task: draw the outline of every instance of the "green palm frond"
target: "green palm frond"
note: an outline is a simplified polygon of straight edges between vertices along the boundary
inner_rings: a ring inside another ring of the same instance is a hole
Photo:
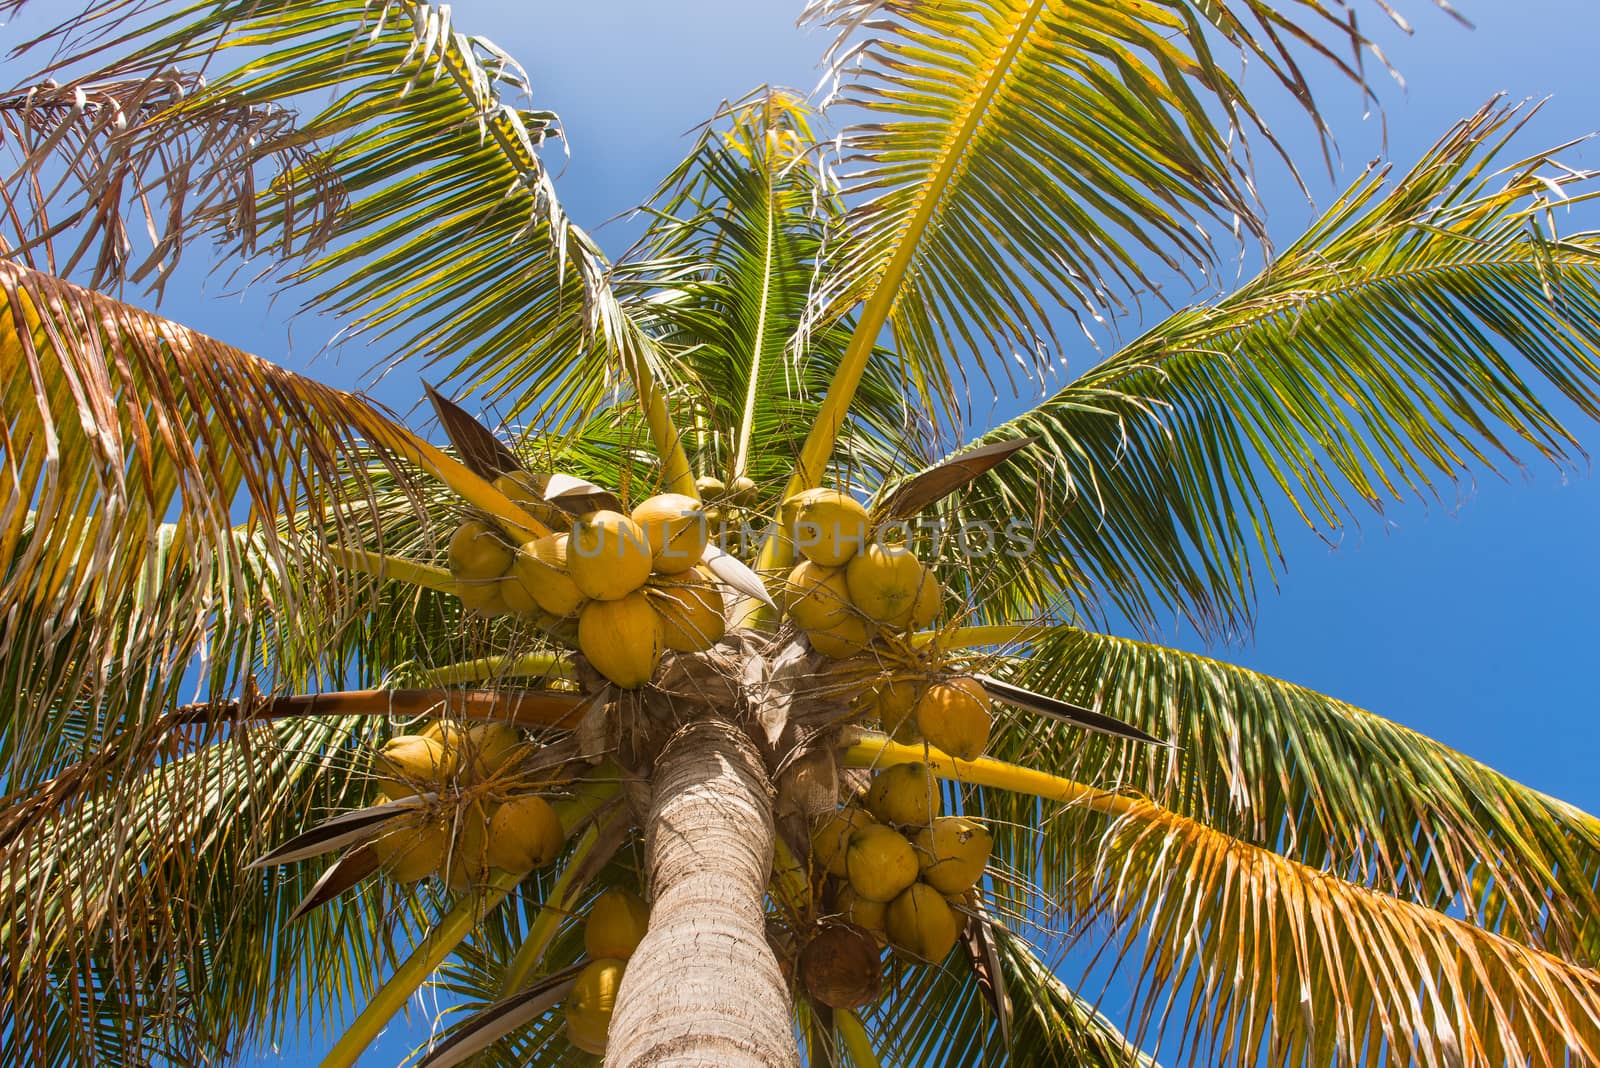
[[[308,304],[340,320],[342,334],[382,348],[388,361],[418,358],[494,399],[516,398],[507,415],[538,413],[544,428],[563,428],[601,404],[624,370],[643,392],[663,369],[660,358],[610,290],[608,264],[593,241],[565,215],[538,150],[560,132],[554,114],[509,102],[530,95],[524,71],[490,41],[455,29],[448,9],[407,0],[370,4],[357,0],[242,0],[195,7],[165,0],[151,4],[100,6],[35,43],[61,49],[43,74],[104,60],[94,77],[124,81],[162,77],[173,67],[206,72],[207,86],[148,119],[150,138],[167,136],[221,104],[242,112],[284,111],[290,116],[256,154],[296,149],[259,192],[255,226],[283,257],[278,271],[310,291]],[[307,189],[338,190],[339,211],[306,218]],[[105,62],[106,40],[127,52]],[[332,101],[311,115],[299,109],[327,97]]]
[[[970,958],[961,947],[940,967],[916,966],[896,957],[890,966],[901,980],[863,1019],[883,1065],[1012,1065],[1043,1066],[1069,1064],[1090,1068],[1154,1068],[1154,1062],[1140,1053],[1089,1001],[1063,983],[1032,946],[1001,925],[995,924],[996,948],[1012,1010],[1009,1045],[981,990]]]
[[[213,1056],[238,1034],[282,1031],[283,991],[295,989],[337,1005],[359,986],[365,951],[327,958],[333,927],[318,949],[284,922],[311,881],[265,882],[240,866],[319,806],[346,807],[363,784],[352,722],[258,730],[235,724],[188,729],[168,714],[186,687],[221,695],[255,684],[288,688],[380,680],[395,664],[439,662],[474,639],[452,597],[330,577],[322,559],[323,539],[362,543],[365,513],[412,514],[427,498],[410,469],[363,437],[403,442],[403,432],[367,401],[316,384],[150,314],[12,264],[0,264],[0,360],[5,464],[0,467],[0,677],[11,713],[0,721],[0,754],[6,769],[0,824],[8,981],[6,1041],[71,1059],[92,1044],[104,1063],[138,1063],[151,1042],[186,1043]],[[91,999],[65,1012],[59,998],[72,989]],[[437,539],[433,526],[412,521],[413,537]],[[307,977],[320,968],[332,977],[326,990]]]
[[[692,384],[693,426],[688,428],[698,467],[728,483],[741,476],[754,478],[761,501],[770,502],[784,484],[849,337],[849,322],[836,323],[808,335],[801,333],[809,295],[844,209],[815,163],[814,117],[800,101],[781,90],[761,90],[721,110],[730,120],[707,128],[646,209],[654,217],[635,254],[622,265],[617,289],[631,298],[647,328],[673,356],[677,373]],[[879,349],[870,361],[841,442],[850,467],[845,476],[869,485],[913,456],[927,455],[927,425],[907,404],[904,381],[891,355]]]
[[[277,1042],[305,1027],[304,1008],[328,1019],[371,992],[397,944],[415,939],[428,920],[428,903],[373,882],[291,925],[288,918],[320,873],[304,864],[283,876],[244,870],[250,859],[302,827],[307,813],[330,812],[361,804],[370,790],[363,761],[349,739],[355,720],[306,720],[265,727],[241,727],[200,740],[199,747],[142,772],[116,767],[117,783],[72,809],[45,814],[9,845],[0,890],[6,918],[7,997],[0,1005],[0,1024],[10,1052],[38,1064],[142,1064],[161,1058],[184,1064],[217,1060],[253,1041]]]
[[[1018,678],[1031,688],[1103,710],[1172,742],[1172,750],[1130,745],[1019,715],[1008,719],[995,742],[996,753],[1084,782],[1129,789],[1229,836],[1436,910],[1462,915],[1482,927],[1588,965],[1600,959],[1600,820],[1515,782],[1460,753],[1383,717],[1279,680],[1187,652],[1059,626],[1042,635],[1015,664]],[[1020,871],[1051,889],[1059,872],[1071,872],[1077,843],[1046,834],[1043,845],[1022,833],[1005,850]],[[985,794],[1002,823],[1022,820],[1033,811],[1030,803]]]
[[[925,402],[951,412],[960,404],[952,372],[963,377],[973,365],[991,382],[999,375],[1043,378],[1055,359],[1054,307],[1098,317],[1130,293],[1160,288],[1143,265],[1156,260],[1173,270],[1206,269],[1214,260],[1207,229],[1226,231],[1240,221],[1260,234],[1239,139],[1247,127],[1272,137],[1226,68],[1241,61],[1263,66],[1315,118],[1312,90],[1286,48],[1304,46],[1353,79],[1361,74],[1335,54],[1366,45],[1354,24],[1311,2],[1267,13],[1253,3],[997,0],[913,4],[897,0],[811,0],[805,19],[838,32],[830,63],[839,85],[832,105],[855,121],[840,140],[853,241],[817,294],[818,315],[824,319],[865,302],[850,353],[861,357],[887,322]],[[825,421],[816,440],[820,449],[832,426]],[[854,385],[845,376],[837,384],[846,397]],[[801,480],[813,485],[817,472],[806,469]]]
[[[1272,516],[1287,506],[1325,537],[1338,533],[1358,500],[1377,508],[1413,493],[1425,497],[1474,468],[1498,471],[1524,449],[1560,464],[1579,452],[1549,404],[1554,392],[1587,416],[1600,415],[1600,372],[1590,346],[1600,324],[1600,237],[1556,234],[1553,215],[1558,204],[1591,196],[1577,175],[1541,156],[1501,163],[1505,142],[1520,124],[1517,111],[1490,107],[1458,126],[1410,171],[1392,180],[1385,169],[1371,171],[1257,277],[1215,305],[1191,307],[1172,316],[1032,410],[994,429],[984,440],[1039,436],[1038,462],[1006,465],[980,478],[946,517],[951,522],[1031,520],[1039,538],[1034,552],[992,555],[974,598],[986,618],[1018,618],[1063,605],[1094,616],[1113,610],[1145,626],[1181,611],[1206,635],[1233,634],[1252,618],[1258,564],[1271,572],[1281,552]]]

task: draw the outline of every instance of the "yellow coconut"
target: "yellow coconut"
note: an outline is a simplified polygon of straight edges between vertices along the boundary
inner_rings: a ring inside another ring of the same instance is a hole
[[[870,618],[885,626],[904,627],[910,623],[919,591],[933,579],[925,567],[906,547],[874,543],[850,559],[846,569],[847,588],[852,603]]]
[[[461,523],[451,536],[448,547],[449,569],[458,582],[475,583],[498,579],[508,571],[512,562],[512,550],[499,533],[486,523],[474,519]]]
[[[437,739],[418,735],[400,735],[390,739],[375,755],[374,764],[380,775],[379,788],[390,800],[432,791],[453,777],[457,769],[457,754]]]
[[[892,900],[917,878],[917,862],[915,852],[906,838],[889,827],[873,824],[858,830],[851,838],[846,850],[846,866],[849,885],[859,897],[881,902]]]
[[[834,1009],[855,1009],[877,1001],[882,985],[882,967],[879,948],[871,933],[851,924],[832,922],[820,924],[801,950],[798,959],[798,972],[809,996],[814,1001]]]
[[[890,734],[894,740],[903,744],[913,744],[921,739],[915,724],[915,710],[922,687],[921,681],[914,679],[893,679],[885,682],[876,687],[872,704],[873,711],[885,732]]]
[[[929,962],[940,963],[956,944],[962,924],[942,894],[926,883],[915,882],[889,904],[886,913],[886,924],[890,941],[895,945]]]
[[[802,630],[827,630],[847,620],[853,611],[849,598],[844,569],[825,567],[805,559],[791,570],[782,592],[782,601],[790,616]]]
[[[610,1022],[614,1011],[617,992],[625,969],[625,961],[606,958],[593,960],[578,974],[564,1007],[568,1040],[575,1048],[600,1057],[605,1053]]]
[[[877,819],[887,824],[921,827],[927,825],[941,813],[942,799],[938,781],[926,763],[912,762],[889,767],[876,775],[866,797],[867,807]]]
[[[530,615],[545,613],[559,617],[569,615],[583,602],[583,595],[570,575],[565,571],[567,534],[547,535],[524,544],[517,554],[509,572],[502,581],[501,595],[514,611]]]
[[[495,722],[474,725],[465,732],[460,744],[461,752],[458,758],[468,782],[480,782],[491,777],[516,756],[525,743],[517,729],[509,723]]]
[[[812,833],[811,839],[813,860],[815,865],[833,875],[841,877],[846,876],[845,853],[850,839],[856,831],[875,823],[870,814],[858,808],[848,807],[825,816]]]
[[[918,831],[912,840],[918,855],[921,879],[944,895],[960,895],[972,888],[982,876],[992,849],[992,835],[984,826],[965,817],[937,817],[928,827]]]
[[[592,666],[612,682],[624,688],[636,688],[649,682],[659,664],[663,646],[661,619],[643,593],[634,592],[618,600],[596,600],[588,602],[581,610],[578,627],[578,645]]]
[[[644,532],[651,550],[653,570],[663,574],[677,574],[688,570],[700,562],[709,539],[709,524],[699,501],[684,494],[667,493],[649,497],[634,508],[631,517]]]
[[[986,747],[992,722],[990,697],[976,678],[965,677],[932,684],[918,702],[916,715],[918,728],[931,745],[959,759],[972,760],[980,757]]]
[[[874,639],[876,630],[869,622],[857,616],[850,616],[838,624],[827,629],[806,631],[807,637],[813,649],[826,656],[836,659],[845,659],[861,654]]]
[[[610,889],[598,896],[590,907],[584,922],[584,950],[593,958],[607,957],[626,959],[632,954],[648,930],[649,910],[645,902],[637,895],[625,889]]]
[[[669,649],[682,652],[692,652],[709,648],[722,638],[726,628],[721,591],[716,582],[703,568],[699,567],[654,583],[653,603],[661,618],[663,644]]]
[[[489,822],[488,861],[493,867],[512,872],[525,872],[550,864],[560,855],[564,842],[561,821],[552,806],[540,796],[527,795],[510,800],[496,808]]]
[[[872,934],[880,944],[887,943],[886,917],[887,903],[869,900],[857,894],[847,883],[840,888],[835,899],[835,910],[837,914]]]
[[[644,531],[630,517],[614,511],[599,510],[576,521],[567,544],[567,568],[575,584],[585,596],[601,600],[618,600],[639,589],[647,579],[652,569],[653,554]]]
[[[867,510],[851,496],[838,490],[818,489],[791,498],[794,512],[793,535],[797,549],[809,559],[823,566],[834,567],[842,566],[865,548],[869,521]]]
[[[498,579],[462,581],[456,583],[455,592],[467,610],[479,616],[492,617],[507,614],[511,609],[502,596],[502,581]]]
[[[924,579],[915,596],[911,616],[911,626],[915,629],[924,629],[932,626],[942,612],[945,593],[943,586],[930,570],[925,570]]]
[[[727,489],[722,479],[713,476],[701,476],[695,480],[696,489],[702,501],[718,501],[726,495]]]
[[[414,883],[438,871],[444,860],[449,841],[446,825],[438,820],[426,819],[407,823],[374,840],[370,846],[380,865],[380,870],[388,877],[398,883]]]
[[[463,745],[467,729],[465,725],[450,720],[436,719],[430,721],[417,732],[417,736],[436,740],[448,750],[458,750]]]
[[[488,877],[490,865],[488,850],[488,814],[481,803],[474,802],[459,807],[450,823],[452,840],[447,851],[445,874],[447,883],[451,889],[461,891],[480,884]]]

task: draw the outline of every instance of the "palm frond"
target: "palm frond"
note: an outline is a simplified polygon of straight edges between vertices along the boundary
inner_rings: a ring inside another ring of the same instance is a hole
[[[313,165],[312,149],[295,135],[292,113],[275,105],[246,105],[214,95],[192,109],[183,102],[205,90],[198,78],[165,72],[148,79],[46,83],[0,97],[0,140],[11,160],[0,196],[4,200],[7,255],[59,277],[71,277],[85,265],[87,285],[98,290],[124,281],[145,282],[159,295],[190,241],[203,233],[245,256],[264,253],[286,258],[300,244],[317,245],[342,204],[342,190],[329,173]],[[283,173],[284,226],[274,227],[270,249],[259,244],[257,172]],[[149,249],[138,250],[136,232],[151,234]]]
[[[624,261],[616,285],[690,386],[691,446],[697,468],[730,484],[742,475],[757,482],[756,499],[770,507],[784,485],[850,334],[847,322],[800,337],[808,297],[844,210],[826,176],[816,168],[814,116],[796,97],[768,88],[722,108],[718,121],[709,125],[645,209],[653,218],[634,255]],[[926,421],[906,401],[905,383],[891,355],[879,349],[872,357],[843,435],[841,478],[869,484],[928,449]]]
[[[991,553],[972,598],[987,618],[1012,619],[1062,607],[1096,618],[1113,611],[1147,627],[1180,611],[1206,635],[1227,637],[1250,624],[1259,565],[1272,574],[1281,555],[1273,517],[1287,507],[1326,538],[1336,536],[1359,500],[1379,510],[1389,501],[1430,494],[1475,469],[1500,470],[1525,450],[1560,465],[1582,454],[1549,403],[1557,394],[1585,416],[1600,414],[1600,368],[1592,358],[1600,327],[1600,237],[1590,233],[1556,233],[1554,210],[1592,196],[1583,179],[1544,155],[1502,162],[1505,144],[1524,118],[1516,109],[1489,107],[1458,126],[1406,174],[1373,169],[1257,277],[1218,303],[1178,312],[1038,406],[984,436],[991,441],[1037,436],[1036,463],[1004,466],[976,480],[966,501],[946,510],[949,523],[1029,524],[1037,540],[1027,552]]]
[[[1067,883],[1065,906],[1085,945],[1101,948],[1100,964],[1134,983],[1131,1038],[1158,1045],[1169,1023],[1183,1036],[1176,1056],[1210,1064],[1560,1064],[1600,1057],[1600,974],[1454,918],[1323,873],[1144,801],[1108,824],[1101,817],[1063,811],[1054,818],[1078,825],[1085,847]]]
[[[363,545],[389,519],[396,538],[439,539],[424,489],[407,466],[363,438],[403,440],[404,430],[363,399],[306,380],[160,318],[13,264],[0,264],[3,463],[0,480],[0,677],[11,713],[0,724],[5,791],[0,808],[6,922],[0,940],[8,970],[6,1044],[72,1058],[92,1047],[102,1063],[138,1063],[151,1042],[218,1055],[238,1034],[282,1033],[291,988],[336,1007],[360,984],[371,954],[359,943],[330,959],[333,927],[319,946],[285,922],[310,884],[305,874],[269,883],[238,866],[314,806],[346,807],[365,780],[356,737],[370,737],[383,722],[306,719],[264,731],[228,721],[189,727],[170,712],[186,685],[221,696],[256,684],[301,690],[358,680],[371,686],[397,666],[445,661],[454,647],[482,650],[487,628],[462,626],[454,598],[330,576],[321,554],[323,538]]]
[[[1173,742],[1172,750],[1126,744],[1024,716],[1010,716],[996,738],[995,752],[1078,780],[1132,790],[1224,834],[1429,908],[1465,917],[1480,926],[1590,966],[1600,960],[1600,821],[1388,719],[1288,683],[1187,652],[1060,626],[1040,637],[1014,667],[1028,686],[1094,706]],[[1047,833],[1042,846],[1023,835],[1005,851],[1022,872],[1052,888],[1056,872],[1071,870],[1071,841],[1059,848]],[[1032,806],[995,797],[996,812],[1006,821],[1021,820]]]
[[[1005,990],[1013,1006],[1012,1033],[1006,1037],[987,1005],[970,958],[958,950],[940,967],[912,964],[896,956],[889,965],[898,980],[881,1002],[862,1015],[883,1065],[995,1065],[1040,1066],[1070,1064],[1090,1068],[1156,1068],[1094,1006],[1063,982],[1031,945],[998,923],[995,936]]]
[[[1356,57],[1366,44],[1356,25],[1316,2],[1268,11],[1254,3],[998,0],[929,4],[884,0],[811,0],[804,20],[838,31],[830,66],[837,87],[831,107],[852,116],[840,144],[853,241],[816,296],[820,321],[864,303],[850,353],[859,358],[888,323],[926,403],[951,412],[960,405],[954,378],[973,365],[992,382],[998,374],[1044,379],[1058,350],[1051,309],[1060,307],[1098,318],[1130,293],[1160,289],[1145,265],[1155,260],[1171,270],[1207,269],[1214,260],[1208,231],[1247,227],[1260,235],[1241,138],[1247,129],[1273,138],[1226,68],[1235,63],[1260,64],[1316,119],[1312,87],[1290,55],[1290,44],[1357,80],[1361,70],[1339,57],[1347,46]],[[822,421],[799,482],[813,485],[832,421]],[[844,375],[836,385],[847,398],[854,384]]]
[[[258,195],[256,229],[274,237],[281,275],[310,291],[308,304],[342,321],[341,334],[381,347],[388,362],[418,358],[494,400],[511,399],[508,418],[537,411],[544,429],[564,429],[596,408],[626,373],[645,409],[670,480],[691,483],[656,380],[667,368],[609,287],[609,265],[595,243],[566,216],[538,150],[561,132],[553,113],[508,102],[531,96],[525,72],[491,41],[457,30],[448,9],[408,0],[370,4],[357,0],[241,0],[198,6],[159,0],[153,3],[99,5],[25,46],[57,49],[43,75],[103,61],[95,79],[157,79],[173,67],[206,72],[207,86],[148,119],[148,138],[167,136],[221,105],[246,113],[285,111],[279,139],[257,147],[258,155],[295,149]],[[306,189],[335,188],[343,199],[336,213],[304,218]],[[320,95],[332,102],[309,116],[296,110]]]

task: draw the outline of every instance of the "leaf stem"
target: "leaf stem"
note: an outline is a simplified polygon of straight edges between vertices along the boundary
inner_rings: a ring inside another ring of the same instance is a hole
[[[396,1013],[437,967],[444,962],[483,917],[501,902],[508,892],[521,881],[523,875],[496,871],[483,888],[467,892],[413,950],[389,978],[321,1062],[321,1068],[350,1068]]]

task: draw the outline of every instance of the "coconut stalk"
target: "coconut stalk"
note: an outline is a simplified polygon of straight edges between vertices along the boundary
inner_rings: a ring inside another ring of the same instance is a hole
[[[1068,804],[1077,804],[1107,815],[1120,816],[1132,811],[1141,803],[1137,798],[1097,788],[1029,768],[987,758],[960,760],[926,744],[906,745],[896,743],[878,732],[864,732],[844,751],[842,763],[851,768],[881,769],[901,764],[925,762],[935,776],[974,785],[996,788]]]
[[[798,1047],[791,1023],[789,991],[766,935],[763,899],[772,873],[775,830],[770,785],[758,751],[743,731],[728,722],[707,719],[685,725],[666,744],[656,762],[652,801],[646,824],[646,870],[651,902],[650,928],[629,962],[618,995],[606,1062],[612,1068],[668,1063],[717,1065],[721,1068],[769,1068],[800,1065]]]

